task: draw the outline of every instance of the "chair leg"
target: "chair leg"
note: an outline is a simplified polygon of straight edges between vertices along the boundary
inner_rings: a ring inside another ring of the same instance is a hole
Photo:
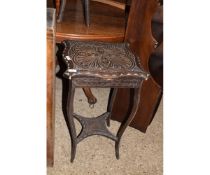
[[[73,86],[71,81],[69,81],[69,90],[68,94],[67,109],[68,122],[70,131],[71,139],[71,162],[73,162],[74,158],[75,158],[77,142],[76,128],[75,127],[73,115],[73,105],[74,99],[75,87]]]
[[[56,14],[57,18],[59,14],[60,9],[59,11],[60,7],[60,1],[62,0],[55,0],[55,6],[56,10]]]
[[[90,20],[89,5],[89,0],[82,0],[84,15],[85,23],[88,28],[90,24]]]
[[[107,108],[107,112],[110,112],[110,114],[108,118],[107,119],[107,126],[110,126],[110,118],[111,116],[114,103],[117,92],[118,89],[116,88],[111,88],[109,98],[110,98],[109,101]]]
[[[121,124],[121,125],[118,131],[117,136],[118,139],[117,140],[115,143],[115,148],[116,158],[119,159],[119,147],[121,138],[125,130],[129,124],[130,124],[134,117],[137,111],[140,100],[140,91],[139,93],[140,88],[135,88],[134,91],[134,102],[131,113],[130,114],[127,120]]]
[[[66,0],[56,0],[56,10],[58,11],[57,14],[58,14],[57,17],[57,21],[58,23],[62,21],[64,11],[66,3]]]

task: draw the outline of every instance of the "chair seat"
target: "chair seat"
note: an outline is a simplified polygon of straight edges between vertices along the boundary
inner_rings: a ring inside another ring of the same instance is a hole
[[[70,79],[77,78],[77,82],[81,83],[82,80],[84,84],[85,82],[87,86],[92,86],[93,84],[97,86],[96,82],[102,82],[104,87],[111,86],[115,86],[114,84],[125,87],[123,86],[131,82],[137,85],[133,86],[137,86],[139,79],[147,79],[149,74],[144,71],[141,66],[138,60],[139,60],[130,50],[128,44],[124,43],[111,43],[91,41],[72,41],[68,40],[63,42],[65,48],[63,53],[63,57],[65,62],[67,66],[67,69],[64,74],[65,77]]]

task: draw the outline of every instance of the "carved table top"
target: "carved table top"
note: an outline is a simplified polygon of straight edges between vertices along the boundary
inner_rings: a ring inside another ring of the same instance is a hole
[[[67,70],[65,71],[64,76],[70,79],[76,77],[85,77],[87,82],[90,81],[86,78],[98,78],[105,81],[108,80],[115,80],[119,79],[127,81],[133,79],[147,79],[149,75],[142,69],[138,58],[136,58],[134,54],[129,50],[128,44],[124,43],[113,43],[89,41],[90,42],[84,41],[72,41],[68,40],[63,42],[65,47],[63,53],[63,57],[65,62],[67,66]],[[94,80],[95,84],[99,80]]]

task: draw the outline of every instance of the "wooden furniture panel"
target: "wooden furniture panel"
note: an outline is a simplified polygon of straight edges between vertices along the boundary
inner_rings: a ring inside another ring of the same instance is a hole
[[[131,48],[135,54],[139,57],[143,66],[145,70],[149,72],[149,68],[148,64],[150,55],[154,50],[157,45],[157,41],[153,38],[151,24],[152,18],[157,9],[160,4],[155,0],[132,0],[132,2],[129,16],[128,23],[125,36],[125,40],[131,44]],[[159,101],[162,93],[160,86],[155,82],[152,76],[147,80],[149,81],[144,82],[142,87],[141,102],[136,115],[131,125],[131,126],[136,128],[143,132],[146,132],[146,130],[153,118]],[[112,119],[120,121],[123,121],[127,114],[130,109],[130,98],[132,95],[128,89],[120,89],[117,94],[116,99],[114,106],[113,112]]]
[[[55,17],[56,19],[55,9],[49,8],[47,10],[47,165],[49,166],[53,166],[54,156],[54,110],[54,93],[55,75]]]
[[[152,76],[156,82],[160,85],[161,89],[163,89],[163,6],[161,5],[158,9],[153,18],[152,23],[152,28],[153,34],[156,39],[158,42],[158,46],[151,55],[149,61],[149,69]]]

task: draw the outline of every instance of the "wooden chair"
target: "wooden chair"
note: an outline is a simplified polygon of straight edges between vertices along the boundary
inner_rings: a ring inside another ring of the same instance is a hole
[[[149,72],[151,76],[147,81],[143,83],[142,87],[141,100],[138,111],[137,111],[136,115],[130,125],[131,126],[145,133],[153,119],[162,95],[162,89],[160,85],[156,82],[150,69],[149,66],[150,55],[152,54],[159,44],[154,36],[152,29],[152,20],[157,10],[162,4],[162,0],[132,0],[131,6],[128,19],[125,35],[125,41],[130,43],[132,51],[138,55],[141,60],[143,66],[145,70]],[[126,113],[130,110],[130,102],[129,100],[132,95],[129,89],[119,89],[117,93],[116,98],[114,105],[112,114],[111,119],[116,120],[122,123],[125,117],[126,117]]]

